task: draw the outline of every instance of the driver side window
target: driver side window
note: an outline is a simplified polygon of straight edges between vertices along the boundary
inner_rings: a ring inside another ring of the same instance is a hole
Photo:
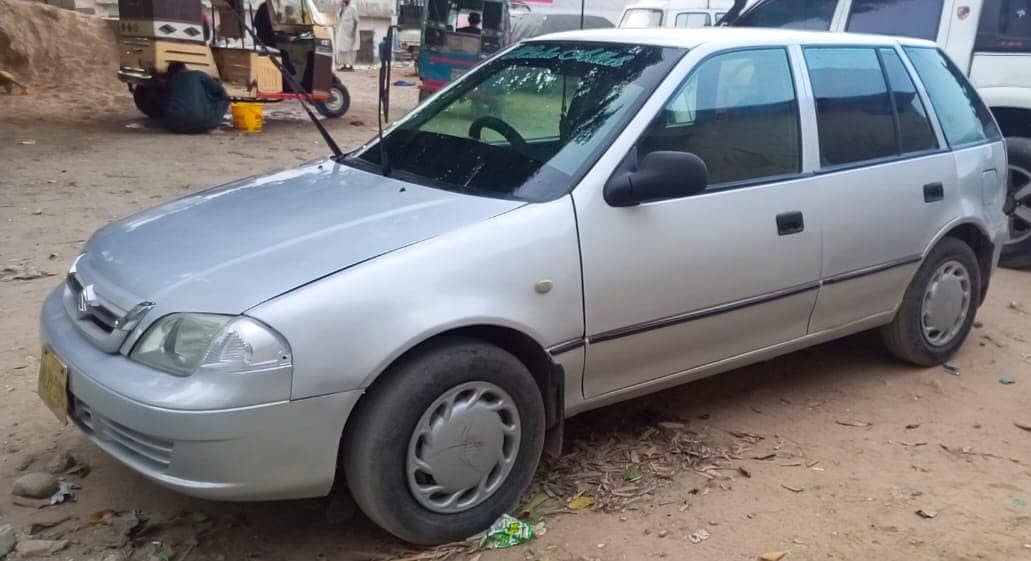
[[[704,161],[708,169],[710,189],[717,189],[734,183],[798,173],[801,169],[800,125],[796,96],[787,52],[780,47],[729,52],[714,56],[700,63],[676,92],[638,143],[638,160],[653,151],[677,151],[694,153]]]

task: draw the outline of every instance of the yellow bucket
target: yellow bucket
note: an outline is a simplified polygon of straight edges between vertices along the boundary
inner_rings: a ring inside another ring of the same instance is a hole
[[[236,102],[231,104],[231,112],[233,121],[233,125],[235,129],[250,133],[254,133],[261,132],[263,123],[262,112],[262,104],[258,103],[240,102]]]

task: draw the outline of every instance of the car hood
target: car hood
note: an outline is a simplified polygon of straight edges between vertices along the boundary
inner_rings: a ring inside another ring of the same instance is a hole
[[[126,218],[100,229],[88,242],[76,267],[80,283],[94,285],[97,295],[126,311],[144,300],[157,305],[149,320],[171,312],[186,311],[236,314],[300,286],[359,263],[517,208],[525,203],[462,194],[415,185],[326,161],[258,178],[247,179],[191,195]]]

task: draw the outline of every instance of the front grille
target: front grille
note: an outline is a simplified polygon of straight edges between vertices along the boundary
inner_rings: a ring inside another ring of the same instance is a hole
[[[114,444],[127,455],[138,461],[162,470],[169,468],[173,449],[173,442],[141,433],[99,415],[88,404],[75,397],[72,410],[72,417],[83,430],[97,438]]]
[[[88,308],[84,318],[80,313],[80,319],[89,321],[108,334],[116,328],[119,320],[118,314],[114,311],[99,303]],[[75,275],[69,275],[67,282],[74,302],[78,302],[82,292],[83,288]]]

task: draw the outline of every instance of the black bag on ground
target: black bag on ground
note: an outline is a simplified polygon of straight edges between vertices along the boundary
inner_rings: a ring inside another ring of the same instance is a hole
[[[178,133],[200,133],[217,128],[221,123],[230,103],[228,95],[222,85],[204,72],[181,69],[173,70],[170,65],[168,92],[164,117],[166,126],[170,131]]]

